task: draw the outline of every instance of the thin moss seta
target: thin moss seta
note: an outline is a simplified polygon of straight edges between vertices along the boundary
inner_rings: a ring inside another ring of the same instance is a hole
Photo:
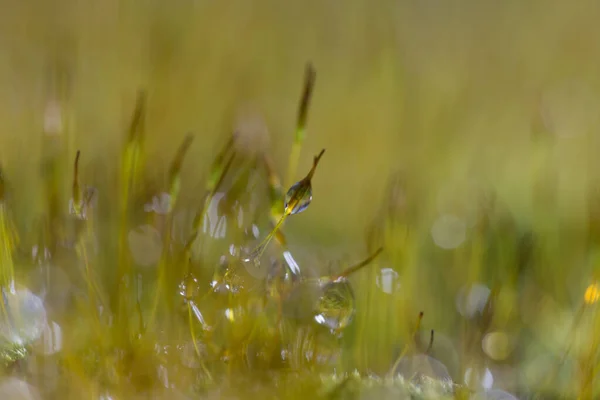
[[[353,266],[348,268],[342,272],[334,276],[332,279],[334,281],[347,278],[350,275],[368,265],[379,256],[383,250],[382,246],[371,255],[368,258]]]
[[[282,213],[284,202],[284,195],[283,188],[279,179],[273,168],[272,162],[266,154],[262,158],[263,164],[267,173],[267,180],[269,187],[269,195],[271,204],[269,218],[273,229],[284,214]],[[286,247],[286,241],[285,236],[281,230],[278,230],[274,237],[280,245]]]

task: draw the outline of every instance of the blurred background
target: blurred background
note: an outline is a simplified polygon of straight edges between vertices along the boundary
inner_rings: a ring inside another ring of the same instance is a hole
[[[381,372],[393,361],[395,335],[416,320],[419,311],[424,311],[428,329],[440,328],[452,337],[459,329],[455,299],[464,283],[482,281],[491,288],[494,264],[471,266],[468,252],[452,251],[471,246],[482,193],[492,194],[518,234],[532,232],[544,238],[545,249],[529,286],[509,288],[504,328],[515,326],[510,309],[519,308],[519,324],[538,315],[534,330],[561,348],[592,275],[593,262],[589,262],[591,213],[599,180],[600,41],[600,5],[596,1],[384,0],[226,1],[202,0],[0,1],[0,158],[10,186],[16,222],[22,232],[28,232],[45,205],[40,164],[43,131],[47,129],[56,101],[69,111],[64,136],[71,153],[80,148],[82,175],[97,187],[115,188],[124,136],[139,87],[148,91],[147,172],[161,180],[168,162],[188,131],[196,136],[183,168],[183,197],[198,198],[202,182],[219,146],[236,128],[249,137],[249,143],[269,150],[277,172],[284,177],[292,144],[305,64],[312,61],[317,77],[297,178],[304,176],[320,149],[327,149],[313,180],[314,199],[308,211],[287,221],[286,234],[320,259],[356,261],[367,257],[366,233],[382,206],[391,176],[401,176],[406,197],[416,232],[407,252],[393,248],[357,289],[359,331],[372,316],[371,330],[356,341],[378,341],[368,357],[358,354],[354,362]],[[385,296],[396,291],[398,275],[409,281],[410,303]],[[540,379],[534,367],[548,360],[532,356],[531,385]],[[514,390],[517,370],[510,369],[505,388]],[[390,306],[368,317],[381,303]],[[525,298],[516,306],[515,293]],[[556,325],[559,332],[550,334],[548,328]]]
[[[260,118],[268,129],[269,143],[277,168],[284,173],[295,126],[295,118],[305,63],[312,60],[318,75],[300,167],[307,169],[314,154],[326,147],[327,155],[314,182],[316,200],[308,213],[288,224],[290,230],[311,230],[314,238],[332,244],[350,244],[362,239],[364,226],[373,213],[390,171],[402,170],[435,196],[435,189],[456,179],[486,179],[521,213],[532,211],[527,189],[531,168],[540,160],[530,141],[532,122],[542,110],[552,122],[557,141],[553,162],[560,170],[559,184],[567,218],[579,218],[585,182],[594,172],[598,98],[598,4],[585,0],[573,5],[560,1],[399,1],[231,1],[226,3],[206,0],[172,1],[3,1],[0,18],[2,159],[7,169],[38,179],[37,159],[45,109],[53,94],[53,76],[61,75],[72,108],[73,144],[86,155],[84,164],[101,163],[107,177],[115,166],[108,161],[122,143],[122,138],[139,86],[149,91],[148,142],[149,166],[166,162],[189,130],[199,138],[183,171],[190,183],[206,170],[219,139],[229,134],[240,118]],[[17,188],[29,202],[35,200],[37,184]]]

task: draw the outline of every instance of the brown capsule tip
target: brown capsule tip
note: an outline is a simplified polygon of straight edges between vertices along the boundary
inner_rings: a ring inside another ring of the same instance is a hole
[[[315,163],[318,163],[325,151],[325,149],[322,149],[320,153],[315,157]]]
[[[78,167],[80,156],[80,150],[77,150],[75,159],[74,163],[74,167],[75,175],[77,175]],[[75,177],[76,179],[76,176]]]

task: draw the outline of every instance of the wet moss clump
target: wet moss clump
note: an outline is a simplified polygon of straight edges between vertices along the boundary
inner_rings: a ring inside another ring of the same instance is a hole
[[[599,393],[594,384],[599,364],[597,331],[600,319],[594,308],[600,296],[593,275],[584,277],[588,285],[571,313],[550,295],[539,266],[551,261],[552,248],[500,205],[491,191],[483,191],[474,208],[439,217],[425,214],[403,177],[391,174],[389,193],[373,223],[367,226],[364,245],[351,260],[311,258],[284,233],[288,218],[300,218],[319,197],[318,187],[311,187],[327,164],[325,149],[314,149],[312,166],[299,163],[307,128],[309,106],[316,79],[315,69],[308,65],[299,107],[296,132],[284,184],[268,151],[251,147],[243,132],[229,133],[207,163],[187,158],[190,148],[197,144],[197,135],[187,134],[164,170],[164,180],[151,184],[145,158],[147,104],[153,100],[140,91],[125,133],[118,177],[107,188],[97,184],[85,165],[87,155],[69,147],[55,131],[43,133],[44,212],[25,234],[15,228],[9,186],[0,180],[0,369],[0,399],[26,392],[25,397],[116,399],[157,398],[226,398],[425,399],[514,398],[510,391],[523,398],[543,390],[591,398]],[[183,179],[182,168],[187,162],[207,171],[200,185]],[[459,275],[455,266],[462,265],[468,273]],[[292,181],[299,171],[304,178]]]

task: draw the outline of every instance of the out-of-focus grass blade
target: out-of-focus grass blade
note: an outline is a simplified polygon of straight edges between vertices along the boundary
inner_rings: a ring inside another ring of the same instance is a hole
[[[312,64],[308,63],[305,68],[304,87],[298,110],[296,130],[294,140],[289,158],[288,170],[286,180],[286,187],[290,187],[294,182],[299,158],[306,135],[306,127],[308,116],[308,112],[316,78],[316,72]]]
[[[128,248],[127,244],[129,205],[132,191],[142,172],[143,143],[145,130],[144,122],[146,111],[146,95],[145,91],[139,91],[136,104],[128,131],[127,140],[122,158],[121,181],[121,190],[119,222],[120,226],[117,280],[117,324],[124,337],[129,337],[129,321],[128,298],[129,287],[133,284],[131,277],[131,264],[128,255]]]

